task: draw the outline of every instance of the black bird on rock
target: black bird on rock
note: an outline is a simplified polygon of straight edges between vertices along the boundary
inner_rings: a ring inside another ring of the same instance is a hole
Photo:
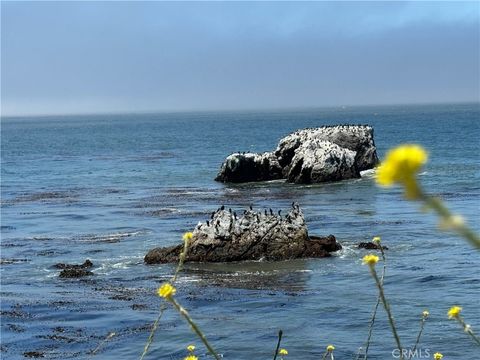
[[[206,224],[208,228],[210,225],[209,221],[207,219]]]
[[[225,208],[225,207],[223,204],[220,208],[221,211],[222,209],[222,212]]]
[[[270,215],[274,216],[273,215],[273,211],[270,207],[269,212],[270,210]]]
[[[254,210],[253,209],[252,205],[249,206],[250,211]]]

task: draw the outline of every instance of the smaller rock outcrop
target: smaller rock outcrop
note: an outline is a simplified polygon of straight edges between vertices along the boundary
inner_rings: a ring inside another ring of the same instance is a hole
[[[378,245],[372,242],[360,242],[358,246],[359,249],[378,250],[380,250],[382,247],[383,249],[384,250],[388,250],[388,247],[380,245]]]
[[[62,270],[59,275],[60,278],[77,278],[86,276],[90,276],[94,275],[94,273],[88,270],[76,268],[68,268],[63,270]]]
[[[88,269],[93,267],[93,263],[88,259],[82,264],[76,264],[56,263],[53,267],[57,269],[62,269],[59,275],[60,278],[77,278],[87,276],[91,276],[95,274]]]
[[[93,263],[88,259],[87,258],[83,264],[72,264],[62,263],[58,263],[54,265],[54,268],[61,269],[85,269],[93,267]]]
[[[334,236],[330,235],[326,237],[309,237],[303,213],[298,205],[293,205],[292,209],[283,217],[281,211],[275,212],[271,209],[258,212],[251,210],[244,211],[243,215],[239,216],[233,211],[222,208],[214,212],[209,220],[203,223],[199,223],[194,230],[185,261],[190,262],[226,262],[250,260],[283,260],[308,257],[327,257],[332,252],[341,249]],[[144,260],[147,264],[177,262],[184,245],[181,245],[163,248],[155,248],[147,253]]]

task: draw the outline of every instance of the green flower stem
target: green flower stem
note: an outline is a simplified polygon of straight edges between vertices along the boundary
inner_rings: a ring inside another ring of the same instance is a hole
[[[192,329],[198,336],[207,348],[208,350],[213,356],[216,360],[220,360],[219,356],[209,343],[202,331],[199,328],[190,316],[186,309],[185,309],[172,297],[168,298],[168,300],[173,304],[176,309],[187,321],[188,322]]]
[[[365,348],[364,360],[367,360],[368,356],[368,352],[371,340],[371,337],[373,332],[373,328],[376,318],[376,316],[381,299],[379,294],[377,298],[376,304],[375,304],[373,313],[370,322],[367,340]],[[383,247],[380,242],[379,245],[381,252],[383,263],[383,268],[381,277],[380,281],[383,287],[384,282],[384,279],[386,271],[386,258]],[[360,354],[358,354],[357,359],[358,359]]]
[[[415,344],[411,352],[412,356],[411,354],[410,360],[416,353],[416,349],[420,341],[424,328],[427,318],[426,316],[422,316],[422,318],[419,332],[417,336]]]
[[[160,307],[160,310],[158,315],[156,319],[153,324],[152,329],[150,333],[147,341],[144,347],[143,353],[141,355],[140,360],[143,360],[147,353],[153,341],[154,335],[158,327],[160,321],[163,315],[163,314],[167,307],[165,302],[163,302]]]
[[[383,285],[377,275],[374,265],[369,265],[370,270],[373,277],[376,283],[383,304],[388,316],[388,318],[392,331],[394,337],[397,345],[397,347],[400,351],[400,360],[404,360],[402,349],[403,351],[400,341],[396,328],[392,313],[391,312],[390,306],[386,299],[384,294]]]
[[[160,307],[159,313],[156,319],[153,324],[152,329],[150,333],[141,356],[139,360],[143,360],[147,353],[153,341],[155,332],[158,328],[161,319],[167,307],[165,300]],[[184,263],[188,249],[189,244],[188,240],[184,240],[184,246],[183,251],[180,253],[179,260],[175,273],[170,282],[173,286],[179,273],[183,268]]]
[[[480,338],[474,334],[474,333],[470,326],[469,327],[461,316],[457,316],[456,319],[461,325],[466,333],[470,335],[470,336],[473,340],[475,342],[480,346]]]
[[[279,349],[280,347],[283,334],[283,331],[281,330],[279,330],[278,337],[278,339],[273,360],[276,360],[278,355]]]
[[[115,336],[116,336],[116,333],[114,332],[110,332],[102,342],[92,351],[91,352],[89,358],[93,357],[105,343]]]
[[[334,360],[333,352],[331,352],[327,350],[322,357],[322,360],[326,360],[328,355],[330,354],[330,360]]]
[[[450,211],[443,203],[440,199],[423,194],[419,197],[431,208],[447,223],[451,222],[454,217]],[[465,224],[457,224],[453,228],[459,234],[471,243],[475,247],[480,250],[480,239],[479,235]]]

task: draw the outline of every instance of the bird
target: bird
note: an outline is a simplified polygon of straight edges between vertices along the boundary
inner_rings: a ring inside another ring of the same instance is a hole
[[[270,215],[273,215],[273,211],[270,207],[269,212],[270,210]]]
[[[211,215],[211,217],[209,218],[213,219],[215,214],[215,212],[212,212]]]
[[[250,211],[254,210],[253,209],[252,205],[249,206]]]
[[[231,215],[232,213],[232,211],[230,207],[228,210]]]
[[[264,213],[264,215],[267,216],[267,210],[265,208]]]
[[[220,208],[221,211],[222,209],[222,212],[225,208],[225,207],[223,204]]]
[[[208,228],[210,225],[208,219],[206,222]]]
[[[291,205],[293,209],[294,207],[295,209],[295,203],[293,200]]]
[[[278,214],[281,218],[281,210],[278,210]]]
[[[233,212],[234,219],[237,220],[237,216],[236,212]]]

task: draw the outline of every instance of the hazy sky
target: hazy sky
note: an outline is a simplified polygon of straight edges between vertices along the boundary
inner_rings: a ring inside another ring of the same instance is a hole
[[[168,2],[1,2],[1,102],[3,115],[187,110],[252,109],[372,104],[478,101],[480,96],[480,2],[335,2],[296,3],[280,2],[239,3],[225,2],[180,3]]]

